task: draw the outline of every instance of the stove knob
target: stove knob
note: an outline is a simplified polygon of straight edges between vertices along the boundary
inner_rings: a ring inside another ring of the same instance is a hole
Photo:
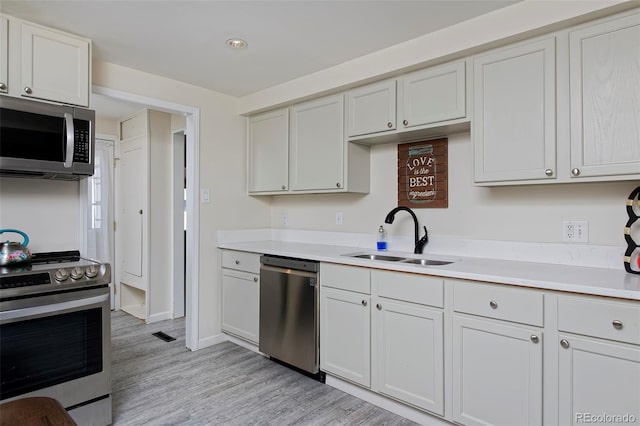
[[[69,273],[67,270],[63,269],[58,269],[55,273],[54,277],[56,281],[61,282],[67,280],[69,277]]]
[[[71,271],[71,277],[73,280],[77,280],[83,277],[84,275],[84,270],[80,267],[74,267]]]
[[[91,265],[86,268],[85,275],[89,278],[94,278],[98,275],[99,271],[99,267],[95,265]]]

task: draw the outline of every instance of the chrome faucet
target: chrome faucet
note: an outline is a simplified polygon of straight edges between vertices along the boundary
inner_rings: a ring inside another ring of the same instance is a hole
[[[421,238],[419,238],[419,231],[418,220],[414,212],[410,208],[402,206],[398,206],[392,210],[388,213],[385,219],[385,223],[392,224],[395,218],[395,214],[399,211],[406,211],[412,216],[414,223],[414,239],[415,245],[414,250],[414,254],[422,254],[424,247],[428,242],[428,232],[426,226],[424,226],[425,235]]]

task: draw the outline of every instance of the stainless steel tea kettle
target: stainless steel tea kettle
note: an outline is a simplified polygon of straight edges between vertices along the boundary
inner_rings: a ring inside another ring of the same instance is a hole
[[[19,230],[13,229],[0,229],[0,235],[7,232],[20,234],[24,239],[22,243],[10,241],[0,242],[0,265],[5,266],[31,262],[32,255],[27,247],[29,240],[27,234]]]

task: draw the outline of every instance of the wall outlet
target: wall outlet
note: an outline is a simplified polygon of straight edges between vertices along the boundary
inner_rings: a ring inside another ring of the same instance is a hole
[[[589,234],[588,221],[562,221],[562,242],[578,242],[585,243],[589,241]]]
[[[281,212],[281,223],[283,226],[287,226],[288,224],[288,214],[287,212],[283,212],[282,214]]]
[[[338,225],[342,225],[343,223],[343,213],[341,212],[336,212],[335,219],[335,223]]]

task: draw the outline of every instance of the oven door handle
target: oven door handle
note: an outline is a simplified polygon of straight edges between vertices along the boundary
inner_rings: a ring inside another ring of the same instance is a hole
[[[109,300],[109,294],[105,294],[91,297],[61,302],[42,306],[38,306],[23,308],[2,312],[0,312],[0,322],[31,317],[48,314],[61,311],[83,307],[95,304],[99,304]]]

